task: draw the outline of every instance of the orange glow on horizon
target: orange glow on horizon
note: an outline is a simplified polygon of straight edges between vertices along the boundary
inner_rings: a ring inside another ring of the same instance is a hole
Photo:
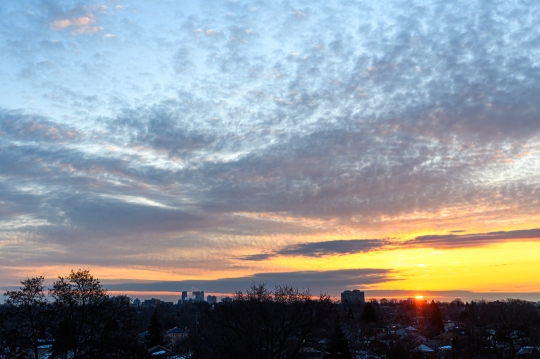
[[[250,244],[239,243],[239,247],[206,252],[205,263],[218,262],[225,256],[229,258],[226,265],[215,267],[209,266],[171,267],[172,257],[180,264],[183,255],[197,257],[198,252],[193,250],[186,253],[170,251],[161,266],[82,266],[90,270],[92,275],[105,283],[112,283],[195,280],[215,280],[223,278],[241,278],[260,273],[272,273],[318,271],[333,271],[351,269],[372,269],[389,270],[386,274],[368,284],[363,284],[363,278],[359,278],[358,286],[366,290],[393,290],[408,291],[408,297],[420,297],[432,299],[431,291],[507,292],[512,293],[540,292],[540,261],[537,254],[540,250],[540,239],[524,239],[508,240],[466,247],[451,246],[436,248],[417,246],[397,245],[367,252],[313,256],[298,256],[276,255],[261,261],[238,261],[244,255],[271,251],[296,243],[306,243],[330,239],[318,237],[309,240],[303,236],[276,236],[261,236]],[[67,276],[72,268],[76,270],[81,266],[73,263],[53,266],[0,266],[3,275],[2,286],[18,286],[18,281],[29,276],[44,275],[48,283],[56,280],[58,275]],[[232,292],[245,288],[230,288]],[[417,296],[419,287],[423,293]],[[321,282],[323,293],[325,283]]]

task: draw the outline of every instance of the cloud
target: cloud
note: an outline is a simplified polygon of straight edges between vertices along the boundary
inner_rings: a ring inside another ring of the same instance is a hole
[[[238,259],[249,261],[262,261],[280,256],[297,256],[317,258],[325,256],[330,256],[354,254],[367,252],[377,250],[391,250],[424,247],[438,249],[467,248],[490,245],[498,242],[528,240],[540,240],[540,228],[523,230],[505,231],[459,235],[454,234],[442,235],[432,235],[420,236],[410,240],[403,241],[392,239],[362,239],[338,240],[303,243],[286,246],[273,252],[248,255]],[[451,232],[463,232],[462,230]]]
[[[233,293],[237,291],[245,291],[253,283],[265,283],[269,289],[273,290],[274,286],[285,284],[302,289],[308,289],[315,294],[321,292],[335,295],[341,291],[351,288],[356,288],[396,280],[390,277],[392,271],[385,269],[344,269],[329,271],[311,271],[268,273],[258,273],[243,277],[212,280],[188,280],[172,282],[128,283],[111,283],[105,285],[109,290],[118,291],[164,291],[203,290],[207,292],[226,293]]]
[[[68,28],[72,28],[74,33],[81,34],[90,34],[104,29],[101,26],[95,25],[96,21],[93,14],[89,14],[87,15],[76,18],[66,19],[61,19],[53,21],[51,27],[55,30],[59,30]]]
[[[340,240],[317,242],[296,244],[287,246],[279,250],[272,253],[268,253],[251,255],[241,258],[242,260],[258,261],[265,260],[277,256],[293,256],[318,257],[336,255],[343,255],[361,253],[381,249],[392,243],[387,240],[366,239],[360,240],[350,239],[352,240]]]
[[[502,231],[483,233],[460,235],[430,235],[417,237],[411,241],[405,242],[405,245],[417,245],[425,247],[442,248],[460,248],[487,245],[499,242],[509,241],[532,240],[540,241],[540,228],[533,229],[506,231]]]
[[[39,115],[25,115],[18,111],[7,111],[0,109],[0,133],[4,137],[4,141],[8,138],[13,141],[31,141],[47,143],[73,142],[81,139],[83,135],[77,130],[64,125],[53,122]]]
[[[90,14],[89,16],[85,16],[78,18],[57,20],[52,23],[53,28],[60,29],[62,29],[68,27],[87,26],[95,22],[94,16]]]
[[[384,239],[309,242],[308,236],[385,238],[389,233],[406,232],[429,221],[445,232],[458,228],[511,228],[539,220],[540,121],[539,116],[540,68],[535,54],[539,48],[538,6],[519,2],[480,4],[460,0],[450,5],[420,1],[380,3],[360,1],[304,4],[300,1],[259,3],[245,0],[233,2],[213,2],[213,6],[134,2],[118,19],[94,2],[74,9],[61,2],[45,2],[30,12],[20,1],[1,8],[0,49],[6,61],[0,72],[0,92],[4,108],[0,112],[0,214],[11,222],[4,235],[65,245],[64,250],[77,252],[72,243],[110,243],[116,256],[124,245],[131,253],[119,260],[130,265],[162,265],[160,253],[188,250],[201,267],[208,253],[219,247],[227,258],[238,258],[239,247],[253,263],[277,256],[321,257],[393,248]],[[464,235],[420,238],[402,245],[448,247],[476,245],[506,240],[494,234]],[[115,258],[96,246],[88,247],[88,259],[113,263]],[[69,35],[99,30],[102,25],[107,31],[100,37]],[[50,256],[50,263],[66,259]],[[157,250],[148,254],[153,241]]]

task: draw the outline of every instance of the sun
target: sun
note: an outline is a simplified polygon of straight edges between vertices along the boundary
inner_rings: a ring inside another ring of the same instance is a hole
[[[421,300],[424,298],[422,295],[418,295],[414,297],[416,298],[414,299]]]

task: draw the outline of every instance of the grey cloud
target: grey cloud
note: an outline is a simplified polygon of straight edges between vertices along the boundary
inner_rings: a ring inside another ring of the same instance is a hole
[[[108,127],[115,133],[121,133],[125,132],[130,138],[131,145],[146,145],[159,150],[165,150],[172,156],[178,156],[207,147],[216,139],[214,134],[198,130],[194,125],[197,121],[192,121],[194,114],[192,110],[194,106],[192,99],[187,98],[184,103],[179,103],[175,102],[170,104],[171,109],[165,103],[164,106],[156,106],[150,109],[140,108],[126,111],[114,121],[108,123]],[[185,106],[189,106],[188,111],[181,111]]]
[[[467,201],[472,199],[458,198],[450,199],[447,194],[458,186],[465,186],[461,179],[463,163],[457,162],[440,163],[445,169],[427,164],[434,155],[445,157],[445,148],[431,148],[428,142],[408,145],[407,138],[389,138],[383,143],[372,133],[336,131],[319,131],[306,136],[287,139],[286,143],[271,147],[257,153],[250,154],[234,162],[219,164],[208,164],[201,168],[202,180],[210,184],[211,201],[204,206],[209,210],[220,209],[224,206],[232,210],[290,211],[303,214],[338,215],[361,213],[366,215],[391,212],[398,213],[412,207],[439,206],[445,201]],[[456,171],[452,177],[452,165]],[[393,196],[387,196],[391,188]]]
[[[157,234],[171,232],[179,233],[191,230],[200,229],[203,217],[194,213],[171,208],[166,208],[126,202],[119,200],[92,197],[88,198],[71,196],[63,196],[59,205],[68,219],[76,226],[90,229],[95,232],[108,231],[112,230],[126,234],[130,232],[139,234],[146,233],[152,233]]]
[[[250,276],[235,278],[226,278],[215,280],[189,280],[173,282],[131,283],[105,284],[109,290],[120,291],[164,291],[203,290],[207,292],[230,293],[237,291],[244,291],[253,283],[266,283],[267,287],[272,290],[274,286],[287,284],[295,287],[308,289],[316,295],[320,292],[336,294],[347,288],[376,284],[396,280],[389,277],[391,270],[385,269],[344,269],[331,271],[312,271],[269,273],[258,273]]]
[[[298,255],[319,257],[324,255],[341,254],[351,254],[370,251],[375,249],[379,249],[389,242],[382,240],[373,240],[368,239],[364,240],[342,240],[312,243],[306,243],[297,245],[293,245],[278,251],[277,253],[281,255]]]
[[[243,257],[242,257],[238,259],[249,261],[261,261],[266,260],[275,256],[275,254],[271,253],[261,253],[263,254],[258,254],[250,255]]]
[[[286,246],[273,252],[249,255],[238,259],[249,261],[262,261],[279,256],[302,256],[315,258],[325,256],[353,254],[382,249],[388,250],[418,247],[427,247],[439,249],[446,248],[457,248],[483,246],[499,242],[509,241],[530,240],[540,240],[540,229],[530,229],[526,230],[505,231],[460,235],[455,234],[443,235],[433,235],[421,236],[403,242],[390,239],[362,239],[340,240],[304,243]],[[460,230],[451,232],[464,232]]]
[[[422,246],[440,248],[457,248],[462,247],[486,245],[497,242],[513,240],[540,240],[540,228],[535,228],[535,229],[504,231],[483,233],[462,235],[439,235],[421,236],[414,239],[413,241],[405,242],[405,245],[415,245],[417,244]]]
[[[63,142],[73,142],[79,140],[83,135],[75,129],[51,121],[39,115],[26,115],[16,111],[8,111],[0,109],[0,134],[5,142],[9,138],[16,141],[25,141],[48,142],[54,143]]]
[[[240,259],[252,261],[262,261],[277,256],[295,256],[320,257],[330,255],[341,255],[361,253],[379,249],[382,249],[392,243],[388,240],[366,239],[363,240],[353,239],[351,240],[340,240],[305,243],[287,246],[272,253],[257,254],[244,257]]]

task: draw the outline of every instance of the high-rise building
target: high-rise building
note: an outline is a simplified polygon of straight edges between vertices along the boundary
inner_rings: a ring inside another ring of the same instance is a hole
[[[365,301],[365,296],[363,291],[357,290],[347,290],[341,293],[341,302],[342,304],[347,303],[364,303]]]
[[[194,301],[203,302],[204,300],[204,291],[196,291],[192,292],[192,294],[194,297]]]
[[[213,304],[217,303],[217,297],[213,295],[208,295],[207,297],[207,301],[209,304]]]
[[[186,291],[182,291],[182,300],[181,298],[182,304],[185,303],[186,299],[188,295],[188,292]]]

